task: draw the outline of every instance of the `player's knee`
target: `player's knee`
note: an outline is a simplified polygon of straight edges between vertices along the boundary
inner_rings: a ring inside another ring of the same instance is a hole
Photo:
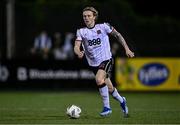
[[[101,85],[105,82],[104,79],[100,78],[96,78],[96,81],[97,85]]]
[[[114,90],[114,87],[112,86],[108,86],[108,89],[111,94]]]

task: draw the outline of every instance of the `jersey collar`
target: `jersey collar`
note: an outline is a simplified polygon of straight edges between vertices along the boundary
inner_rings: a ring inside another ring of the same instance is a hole
[[[93,29],[95,26],[97,24],[94,24],[94,26],[89,28],[90,27],[86,27],[89,29]]]

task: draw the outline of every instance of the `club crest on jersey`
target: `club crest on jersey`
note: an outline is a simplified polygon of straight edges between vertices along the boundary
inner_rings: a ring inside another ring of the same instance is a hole
[[[97,34],[101,34],[101,30],[97,30]]]

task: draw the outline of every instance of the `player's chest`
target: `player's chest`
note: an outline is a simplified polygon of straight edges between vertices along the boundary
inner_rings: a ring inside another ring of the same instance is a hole
[[[84,45],[90,47],[88,48],[92,48],[96,47],[96,48],[101,46],[103,38],[106,34],[102,31],[104,30],[97,29],[95,30],[89,30],[85,32],[84,31],[83,37],[83,41]]]
[[[84,41],[86,41],[96,39],[101,39],[106,35],[103,30],[99,29],[93,29],[89,30],[85,30],[83,33],[83,37],[82,35]]]

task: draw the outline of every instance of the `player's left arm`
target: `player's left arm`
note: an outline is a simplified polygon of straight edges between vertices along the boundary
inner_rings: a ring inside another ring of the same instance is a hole
[[[118,41],[118,42],[122,43],[121,44],[124,48],[127,56],[130,57],[134,57],[134,52],[131,51],[128,46],[125,40],[121,34],[115,29],[113,29],[111,33],[111,35],[115,37]]]

